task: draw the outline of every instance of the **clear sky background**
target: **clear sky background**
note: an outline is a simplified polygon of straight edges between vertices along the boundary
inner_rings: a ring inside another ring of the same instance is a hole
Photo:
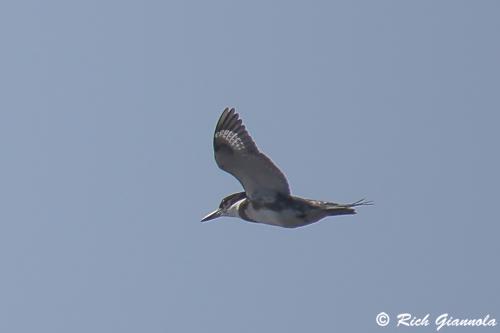
[[[499,221],[500,185],[500,3],[489,1],[90,1],[1,1],[0,10],[0,332],[123,332],[389,332],[403,329],[377,327],[374,316],[380,312],[436,316],[446,311],[456,317],[481,317],[489,313],[500,321]],[[218,118],[224,107],[235,106],[260,149],[270,156],[288,177],[294,195],[346,203],[366,197],[377,205],[358,209],[358,215],[330,218],[303,228],[289,230],[224,218],[203,224],[198,220],[217,207],[223,197],[241,189],[236,179],[218,169],[213,158],[212,135]],[[434,328],[419,328],[414,332],[432,332]]]

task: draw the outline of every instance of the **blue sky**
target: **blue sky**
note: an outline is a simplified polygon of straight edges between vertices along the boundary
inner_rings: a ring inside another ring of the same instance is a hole
[[[343,1],[337,2],[141,1],[8,1],[0,3],[0,90],[1,175],[0,180],[0,332],[338,332],[401,331],[393,326],[378,329],[374,317],[380,312],[436,316],[446,312],[458,317],[481,317],[489,313],[500,320],[499,224],[497,213],[499,187],[500,59],[498,1]],[[222,197],[241,189],[237,181],[217,168],[213,158],[212,136],[216,121],[225,106],[235,106],[260,149],[270,156],[287,176],[294,195],[345,203],[366,197],[377,205],[360,208],[358,215],[330,218],[304,228],[289,230],[226,218],[203,224],[198,220],[218,205]]]

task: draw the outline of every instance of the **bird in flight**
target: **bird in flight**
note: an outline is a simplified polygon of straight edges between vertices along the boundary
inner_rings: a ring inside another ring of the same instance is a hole
[[[214,152],[217,165],[223,170],[233,175],[243,185],[244,191],[229,195],[222,200],[218,209],[204,217],[201,221],[203,222],[223,216],[237,217],[247,221],[289,228],[301,227],[318,221],[328,216],[356,214],[354,207],[373,204],[363,199],[349,204],[341,204],[330,202],[300,198],[291,195],[287,180],[284,175],[268,157],[258,150],[234,108],[226,108],[218,120],[214,135]]]

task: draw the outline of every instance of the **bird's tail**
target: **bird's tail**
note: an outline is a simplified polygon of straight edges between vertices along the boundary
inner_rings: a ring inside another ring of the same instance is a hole
[[[326,208],[329,216],[339,215],[343,215],[356,214],[354,207],[366,205],[373,205],[373,201],[368,201],[364,199],[362,199],[355,202],[348,204],[346,204],[328,203]]]

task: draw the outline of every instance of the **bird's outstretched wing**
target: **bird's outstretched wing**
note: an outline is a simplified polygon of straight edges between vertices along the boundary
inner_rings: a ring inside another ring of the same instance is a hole
[[[214,144],[215,158],[218,165],[221,169],[231,174],[239,180],[245,190],[247,196],[250,200],[264,202],[272,202],[278,194],[289,195],[290,192],[288,183],[284,175],[274,164],[270,159],[258,150],[255,144],[242,123],[234,109],[226,108],[222,114],[216,126],[214,137]]]

